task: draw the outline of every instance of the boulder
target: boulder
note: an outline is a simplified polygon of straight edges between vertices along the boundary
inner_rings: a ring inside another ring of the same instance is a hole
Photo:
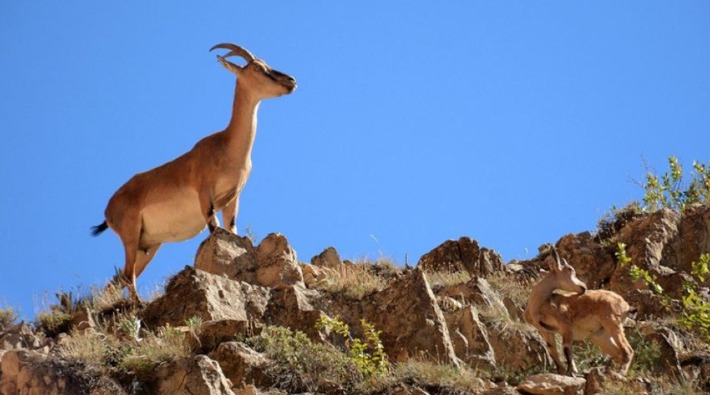
[[[386,288],[363,301],[363,318],[382,332],[381,340],[391,360],[396,361],[403,361],[411,357],[420,357],[429,358],[459,366],[459,361],[456,356],[445,319],[423,271],[416,268],[393,282]]]
[[[467,237],[462,237],[457,240],[450,240],[446,241],[421,257],[418,263],[418,267],[425,271],[447,271],[451,272],[462,271],[467,271],[473,276],[486,276],[501,271],[506,270],[502,258],[495,251],[480,247],[477,241]]]
[[[255,249],[250,239],[235,235],[225,229],[217,228],[207,239],[201,243],[195,258],[195,268],[214,274],[223,275],[232,280],[245,282],[266,287],[274,287],[280,285],[304,285],[302,270],[296,258],[296,254],[283,235],[273,233],[269,235]]]
[[[586,381],[584,378],[571,377],[548,373],[530,376],[523,380],[517,387],[519,391],[530,394],[539,395],[582,395],[584,390]]]
[[[231,388],[231,383],[224,376],[219,364],[215,361],[204,355],[198,355],[191,357],[185,358],[159,365],[155,370],[154,385],[156,392],[162,394],[185,395],[210,395],[229,394],[233,395]]]
[[[186,321],[195,316],[201,318],[203,322],[225,320],[250,321],[259,320],[264,313],[269,296],[269,290],[243,282],[235,281],[197,269],[187,267],[171,279],[166,287],[165,294],[148,304],[141,314],[141,318],[151,327],[166,325],[179,326],[185,325]]]

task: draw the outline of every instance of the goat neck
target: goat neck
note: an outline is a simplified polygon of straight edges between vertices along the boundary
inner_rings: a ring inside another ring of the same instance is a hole
[[[250,159],[257,128],[257,113],[261,99],[252,92],[244,88],[237,79],[231,119],[225,131],[229,150],[246,162]]]

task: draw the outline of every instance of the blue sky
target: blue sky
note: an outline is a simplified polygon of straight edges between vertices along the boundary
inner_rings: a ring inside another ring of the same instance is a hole
[[[400,263],[415,261],[446,239],[470,236],[509,260],[533,257],[538,246],[572,232],[591,231],[606,211],[641,197],[642,191],[632,180],[642,180],[647,165],[662,171],[669,155],[677,155],[688,169],[692,161],[710,159],[710,5],[707,1],[549,2],[331,2],[204,2],[194,6],[183,2],[0,2],[0,304],[32,316],[52,301],[54,292],[103,284],[123,262],[123,248],[113,231],[92,239],[88,228],[101,222],[108,198],[133,174],[153,168],[189,150],[200,138],[224,128],[228,122],[235,80],[207,50],[219,41],[243,45],[275,68],[295,76],[300,86],[294,94],[262,103],[250,179],[242,196],[238,227],[262,238],[273,231],[285,234],[303,262],[332,244],[345,259],[389,257]],[[164,245],[138,282],[143,295],[191,262],[204,233],[190,241]]]

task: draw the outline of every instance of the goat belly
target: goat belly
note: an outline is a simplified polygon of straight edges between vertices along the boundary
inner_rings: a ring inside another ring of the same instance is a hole
[[[142,219],[143,227],[141,237],[141,245],[152,245],[157,243],[182,241],[192,238],[198,234],[205,228],[206,224],[205,217],[201,212],[199,202],[196,197],[194,199],[176,199],[163,203],[146,206],[142,213]]]

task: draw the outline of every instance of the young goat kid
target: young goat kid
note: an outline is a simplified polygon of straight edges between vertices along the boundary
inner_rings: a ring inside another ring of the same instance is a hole
[[[217,56],[218,61],[228,70],[237,76],[231,119],[226,129],[203,138],[189,151],[174,160],[146,172],[137,174],[115,192],[109,201],[105,213],[105,221],[92,229],[95,236],[110,228],[118,234],[125,248],[125,264],[122,274],[124,285],[128,286],[132,298],[137,302],[136,280],[151,260],[162,243],[180,241],[194,237],[207,226],[211,233],[219,224],[215,213],[221,210],[224,223],[232,232],[236,233],[236,220],[239,204],[239,196],[249,176],[252,167],[251,154],[256,132],[258,108],[261,100],[289,94],[296,90],[295,78],[275,70],[243,48],[233,44],[217,44],[209,50],[222,49],[230,50],[223,56]],[[239,66],[225,59],[232,56],[239,56],[247,62],[244,66]]]
[[[566,374],[571,375],[578,373],[573,359],[571,347],[574,341],[588,338],[617,363],[622,374],[626,374],[631,363],[634,353],[625,336],[623,322],[631,310],[629,304],[619,295],[613,292],[604,290],[588,290],[585,284],[577,278],[573,267],[568,264],[566,260],[561,260],[555,247],[550,245],[554,260],[550,267],[550,271],[532,290],[524,316],[526,322],[534,326],[541,334],[560,374],[564,374],[565,370],[562,365],[555,340],[555,334],[559,333],[562,337],[564,353],[567,360]],[[564,295],[554,291],[561,290],[573,293]]]

